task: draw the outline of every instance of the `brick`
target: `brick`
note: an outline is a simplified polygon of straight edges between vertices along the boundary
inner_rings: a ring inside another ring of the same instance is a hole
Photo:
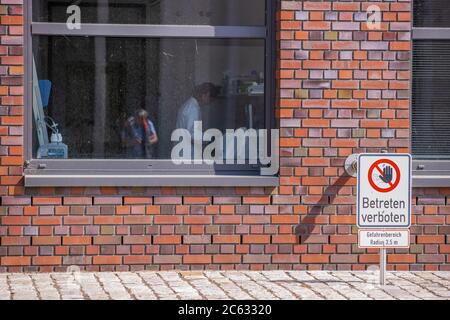
[[[273,235],[272,238],[272,243],[277,244],[281,244],[286,243],[294,244],[299,242],[299,237],[295,235]]]
[[[318,2],[308,1],[304,1],[303,8],[306,11],[317,11],[315,10],[322,11],[327,11],[331,10],[331,3],[329,2]]]
[[[333,254],[335,255],[331,255],[330,260],[331,263],[347,264],[351,263],[352,264],[356,264],[358,261],[358,257],[357,255],[345,254]]]
[[[58,197],[33,197],[33,205],[39,206],[44,205],[61,205],[62,203],[62,199]]]
[[[181,244],[181,236],[177,235],[156,235],[158,236],[154,236],[153,241],[154,244]]]
[[[212,222],[212,217],[208,216],[185,216],[183,220],[184,224],[191,225],[200,225],[211,224]]]
[[[93,239],[93,244],[96,245],[118,245],[122,244],[122,237],[120,236],[94,236]]]
[[[182,204],[182,197],[159,197],[159,196],[154,198],[154,204],[159,205],[165,205],[172,204],[176,205],[178,204]]]
[[[273,198],[273,203],[276,204],[295,204],[299,203],[300,197],[296,196],[288,196],[274,195]]]
[[[299,222],[299,218],[298,216],[286,215],[275,215],[271,218],[273,224],[296,224]]]
[[[270,204],[270,197],[268,196],[256,196],[254,197],[244,197],[243,199],[243,203],[246,204],[256,204],[261,205],[266,204]]]
[[[358,22],[333,22],[332,25],[332,30],[341,31],[345,30],[354,31],[360,30],[360,23]]]
[[[273,254],[272,261],[274,263],[278,263],[282,264],[285,263],[294,264],[298,264],[300,260],[299,256],[298,255],[286,254],[275,254],[274,256]]]
[[[35,225],[49,226],[54,225],[54,226],[61,225],[62,223],[62,217],[54,217],[48,216],[50,217],[32,217],[32,224]]]
[[[342,225],[343,224],[355,225],[356,223],[356,216],[331,216],[330,219],[330,223],[333,224],[338,224]]]
[[[152,224],[153,220],[153,217],[149,216],[127,216],[125,217],[124,218],[124,224],[137,225],[147,225]]]
[[[56,266],[61,265],[62,259],[62,257],[58,256],[36,256],[38,257],[33,257],[32,262],[33,265],[44,266]]]
[[[117,216],[98,216],[94,217],[94,224],[99,225],[119,225],[123,223],[123,217]]]
[[[135,235],[137,236],[124,236],[123,239],[123,244],[127,245],[128,244],[151,244],[152,242],[152,236],[139,236]]]
[[[144,265],[151,264],[152,262],[152,256],[124,256],[123,261],[124,264],[139,265]]]
[[[120,256],[94,256],[93,259],[93,264],[96,265],[118,265],[122,264],[122,257]]]
[[[305,30],[330,30],[331,28],[331,24],[330,22],[318,21],[306,21],[305,23],[304,21],[303,28]]]
[[[357,243],[357,235],[331,235],[330,240],[331,243]]]
[[[154,217],[154,223],[157,224],[170,224],[168,225],[175,224],[181,224],[182,222],[182,217],[178,216],[159,215]]]
[[[241,241],[241,236],[237,235],[214,235],[213,238],[213,243],[222,244],[239,244]]]
[[[63,245],[90,245],[92,242],[92,237],[90,236],[65,236],[61,239],[63,239]]]
[[[417,217],[417,223],[421,225],[427,224],[430,225],[441,225],[445,224],[445,217],[441,216],[421,216]]]
[[[121,205],[123,200],[122,197],[95,197],[94,200],[94,205]]]
[[[268,235],[244,235],[243,238],[243,243],[249,243],[253,244],[258,243],[262,244],[266,243],[270,243],[270,236]]]
[[[32,244],[33,246],[52,245],[61,245],[62,241],[60,236],[36,236],[32,237]]]
[[[63,199],[64,205],[92,205],[93,201],[94,200],[90,197],[64,197]]]
[[[145,205],[143,204],[149,205],[153,204],[153,198],[151,197],[125,197],[124,200],[124,204],[127,205]]]
[[[262,264],[266,264],[271,262],[271,256],[269,255],[252,255],[248,254],[243,256],[243,263],[247,263],[251,264],[258,263]]]
[[[407,254],[389,254],[388,256],[387,254],[388,263],[416,263],[416,257],[415,255]]]
[[[92,217],[80,216],[67,216],[69,217],[64,217],[64,224],[67,225],[88,225],[92,224],[93,220],[93,218]]]
[[[303,254],[305,255],[301,255],[300,258],[301,263],[312,264],[316,264],[325,263],[323,264],[329,263],[329,255],[325,254],[320,254],[322,255],[316,254]]]
[[[280,25],[281,30],[298,30],[300,27],[300,22],[294,21],[281,21],[281,27]]]
[[[419,235],[417,238],[417,243],[422,244],[432,244],[445,243],[445,236],[443,235]]]
[[[214,255],[213,258],[213,263],[216,264],[240,264],[241,262],[241,256],[235,255],[236,254],[231,255],[227,255],[221,254],[223,255]]]
[[[208,255],[187,255],[183,256],[183,263],[186,264],[211,264],[212,262],[212,256]]]
[[[225,197],[215,196],[213,199],[214,204],[240,204],[241,202],[241,198],[239,197]]]
[[[30,225],[31,223],[31,219],[30,217],[14,216],[4,216],[6,217],[1,217],[1,224],[4,225]]]
[[[0,244],[3,246],[26,246],[31,244],[31,238],[29,237],[21,237],[12,236],[8,237],[1,237],[0,240]]]
[[[420,196],[418,199],[417,204],[422,205],[445,205],[445,198],[443,197],[426,197]]]
[[[172,255],[162,255],[158,256],[155,256],[154,259],[154,263],[157,264],[162,264],[177,265],[182,263],[182,256]]]
[[[241,224],[242,220],[243,219],[239,216],[214,216],[213,220],[214,222],[214,224]]]
[[[430,263],[435,264],[433,263],[439,264],[443,264],[445,261],[445,255],[431,254],[419,254],[417,257],[417,262],[420,263]]]
[[[6,196],[1,198],[1,202],[3,206],[26,205],[31,205],[31,198],[17,197],[8,197]]]
[[[2,266],[29,266],[31,262],[31,257],[2,257],[0,261]]]
[[[187,235],[183,236],[183,244],[211,244],[211,236],[209,235]]]
[[[189,205],[198,204],[202,204],[206,205],[211,204],[211,198],[209,197],[185,197],[184,200],[184,204]]]

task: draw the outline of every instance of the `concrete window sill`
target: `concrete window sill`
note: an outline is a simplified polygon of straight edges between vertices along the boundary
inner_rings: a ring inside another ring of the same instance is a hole
[[[426,187],[450,187],[450,175],[421,175],[419,176],[413,176],[413,187],[417,188]]]
[[[110,186],[123,187],[220,187],[275,187],[279,185],[279,177],[263,176],[217,175],[155,175],[147,176],[125,175],[25,175],[25,187],[106,187]]]

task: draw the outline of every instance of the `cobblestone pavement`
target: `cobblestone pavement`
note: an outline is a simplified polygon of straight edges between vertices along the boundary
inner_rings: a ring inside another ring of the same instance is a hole
[[[0,274],[0,299],[52,299],[181,299],[185,300],[208,299],[264,299],[268,300],[281,299],[297,300],[310,299],[450,299],[450,272],[388,272],[386,285],[382,287],[377,284],[378,276],[376,272],[340,272],[268,271],[257,272],[243,271],[212,271],[198,272],[151,272],[117,273],[63,273],[41,274]]]

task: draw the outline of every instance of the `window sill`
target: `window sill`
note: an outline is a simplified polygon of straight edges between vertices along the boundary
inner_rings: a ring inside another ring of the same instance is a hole
[[[418,176],[413,176],[413,186],[414,188],[433,187],[450,187],[450,175],[416,175]]]
[[[413,178],[413,187],[417,188],[450,187],[450,160],[428,159],[413,159],[413,173],[412,171]]]
[[[25,187],[240,187],[275,187],[279,185],[279,178],[270,176],[250,176],[228,175],[154,175],[148,176],[126,175],[25,175]]]
[[[229,175],[160,175],[142,176],[130,175],[25,175],[25,187],[109,187],[107,186],[116,187],[237,187],[274,187],[279,186],[279,177],[263,176]],[[413,188],[434,187],[450,187],[450,175],[415,175],[413,178]]]

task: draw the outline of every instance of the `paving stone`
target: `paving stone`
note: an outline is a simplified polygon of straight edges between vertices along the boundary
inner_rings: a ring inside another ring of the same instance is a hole
[[[146,271],[116,273],[112,272],[96,273],[78,272],[42,274],[0,274],[0,300],[56,300],[63,299],[80,300],[84,299],[103,300],[111,299],[166,300],[179,299],[188,300],[211,299],[237,299],[242,300],[263,299],[267,300],[284,299],[294,300],[349,299],[363,300],[368,299],[386,300],[395,299],[403,300],[408,299],[450,299],[450,272],[387,272],[386,286],[380,286],[378,282],[379,273],[375,271],[358,272],[348,271],[263,271],[259,272],[247,271],[220,271],[158,272]]]

